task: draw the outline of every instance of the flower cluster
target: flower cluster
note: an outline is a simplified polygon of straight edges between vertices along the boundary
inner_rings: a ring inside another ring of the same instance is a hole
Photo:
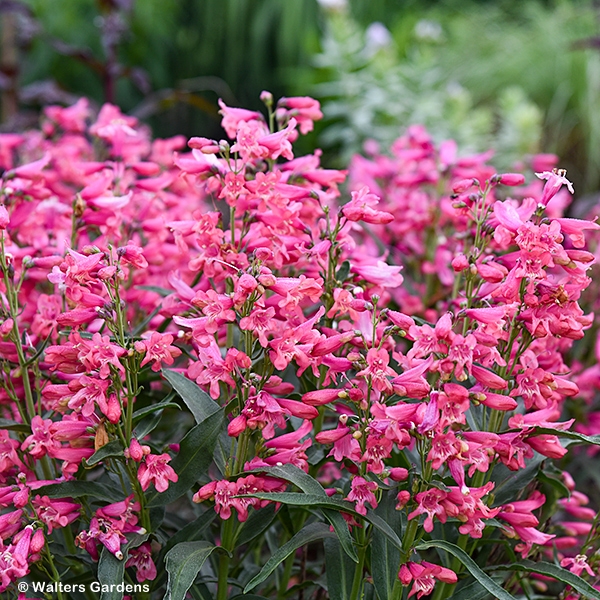
[[[0,412],[0,552],[2,593],[31,571],[55,579],[62,568],[78,569],[76,545],[94,561],[122,560],[139,582],[150,580],[157,595],[178,584],[172,567],[186,555],[180,542],[222,546],[207,580],[218,600],[228,598],[230,573],[244,568],[249,545],[262,557],[265,531],[291,540],[333,536],[356,565],[349,587],[352,600],[373,585],[378,597],[447,597],[452,586],[477,572],[490,593],[500,586],[479,567],[497,568],[509,591],[563,584],[513,575],[504,565],[516,556],[557,560],[572,573],[570,598],[592,587],[599,571],[595,513],[564,467],[552,464],[567,454],[564,438],[595,442],[572,429],[571,402],[591,387],[579,384],[599,376],[572,363],[572,349],[595,320],[581,308],[595,256],[586,249],[585,235],[600,230],[598,223],[563,216],[574,189],[552,155],[532,158],[537,177],[526,186],[523,173],[496,174],[486,155],[460,157],[453,141],[436,147],[424,129],[414,126],[394,143],[390,157],[373,148],[350,164],[348,197],[340,188],[349,172],[321,167],[319,152],[296,158],[292,143],[322,116],[317,102],[309,98],[274,98],[263,93],[267,114],[219,104],[228,141],[202,138],[154,140],[135,119],[106,104],[94,119],[85,99],[68,108],[47,107],[41,129],[20,135],[0,134],[1,199]],[[216,512],[218,532],[201,542],[181,537],[196,510],[207,532]],[[273,591],[270,565],[241,579],[248,590],[264,582],[263,594]],[[382,535],[395,566],[391,584],[377,572]],[[380,517],[390,506],[403,516],[395,530]],[[294,562],[287,561],[279,594],[293,583]],[[334,533],[315,527],[319,509]],[[173,503],[174,510],[163,514],[156,508]]]

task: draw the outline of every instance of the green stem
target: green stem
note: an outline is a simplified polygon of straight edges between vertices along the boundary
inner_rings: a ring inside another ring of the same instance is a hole
[[[58,572],[54,563],[52,554],[46,544],[44,548],[44,552],[46,555],[48,563],[52,573],[52,578],[54,582],[58,584],[60,581],[60,576]],[[58,600],[64,600],[63,594],[58,585],[56,592]]]
[[[365,525],[363,523],[363,527],[359,529],[357,536],[358,538],[358,557],[359,561],[355,568],[353,582],[350,596],[350,600],[359,600],[363,583],[363,575],[365,559],[367,549]]]
[[[232,514],[222,525],[221,546],[224,551],[220,553],[218,569],[218,587],[216,600],[226,600],[228,591],[228,579],[230,560],[231,545],[234,528],[234,522],[235,518]]]

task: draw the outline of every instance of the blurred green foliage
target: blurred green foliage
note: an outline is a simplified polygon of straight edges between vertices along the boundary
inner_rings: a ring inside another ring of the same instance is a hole
[[[556,152],[576,183],[579,193],[600,189],[600,60],[597,11],[589,0],[468,2],[452,0],[362,2],[350,0],[348,10],[330,10],[327,32],[317,64],[322,70],[316,79],[315,93],[324,100],[326,122],[322,140],[348,154],[360,147],[364,138],[371,137],[387,143],[409,124],[422,121],[436,138],[455,137],[463,149],[483,150],[493,146],[497,151],[497,163],[506,169],[517,156],[535,151]],[[391,36],[377,51],[368,49],[373,32],[382,37],[382,29],[368,24],[380,18]]]
[[[130,70],[117,78],[114,100],[126,111],[138,112],[150,122],[158,135],[172,135],[176,133],[219,135],[216,99],[220,97],[234,105],[260,108],[259,94],[265,88],[277,95],[285,95],[302,67],[309,68],[312,53],[319,48],[318,10],[317,0],[93,0],[25,0],[33,16],[33,36],[22,53],[20,83],[22,87],[50,78],[62,89],[92,98],[99,103],[108,99],[103,79],[91,64],[57,46],[53,41],[60,40],[75,48],[89,49],[91,56],[100,62],[107,61],[107,38],[117,37],[117,61],[121,65]]]
[[[527,97],[521,88],[513,85],[501,90],[494,102],[476,105],[471,92],[441,67],[439,58],[444,44],[442,26],[435,21],[416,21],[414,40],[403,57],[389,31],[380,23],[372,24],[365,32],[344,10],[336,11],[330,15],[328,31],[323,41],[323,51],[316,59],[321,81],[314,88],[315,95],[323,100],[323,108],[326,119],[320,139],[326,146],[335,148],[342,164],[346,164],[352,154],[360,151],[365,140],[375,140],[387,148],[410,124],[423,124],[437,142],[450,138],[456,140],[462,152],[481,152],[493,147],[496,152],[496,163],[506,168],[523,155],[538,152],[541,135],[541,112]]]

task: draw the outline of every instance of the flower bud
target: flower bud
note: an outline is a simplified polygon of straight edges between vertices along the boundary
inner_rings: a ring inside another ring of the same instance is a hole
[[[9,215],[7,210],[5,206],[4,205],[0,205],[0,230],[4,230],[8,227],[9,223]]]

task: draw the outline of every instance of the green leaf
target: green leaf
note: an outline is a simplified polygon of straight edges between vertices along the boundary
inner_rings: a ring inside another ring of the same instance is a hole
[[[332,538],[324,538],[325,560],[325,569],[327,581],[327,589],[330,600],[349,600],[353,582],[353,577],[356,566],[348,557],[341,545],[338,539]]]
[[[223,409],[219,409],[189,431],[181,442],[179,452],[171,464],[178,476],[178,481],[170,484],[169,488],[163,493],[155,493],[149,496],[149,506],[162,506],[176,500],[188,491],[208,469],[211,463],[216,442],[224,421]]]
[[[324,489],[318,481],[293,464],[286,464],[281,466],[267,467],[246,472],[252,473],[257,472],[266,473],[275,477],[289,482],[295,485],[301,490],[307,494],[313,494],[328,497]]]
[[[8,430],[24,432],[25,433],[31,433],[31,428],[23,423],[19,423],[15,421],[3,418],[0,418],[0,429],[4,429]]]
[[[174,293],[175,291],[164,288],[158,286],[146,285],[137,285],[136,288],[139,289],[154,292],[158,294],[163,297],[166,297]]]
[[[336,280],[341,283],[344,283],[348,276],[350,272],[350,266],[351,266],[349,261],[345,260],[342,264],[338,270],[336,274]]]
[[[110,586],[124,582],[125,568],[125,564],[129,555],[129,550],[137,547],[143,543],[149,538],[149,533],[142,535],[134,535],[121,550],[123,554],[123,559],[119,560],[105,547],[103,547],[98,567],[98,581],[102,586],[106,585]],[[100,600],[123,600],[123,591],[119,592],[114,589],[101,593]]]
[[[341,512],[329,509],[321,509],[323,514],[334,529],[342,548],[347,555],[354,563],[358,563],[358,557],[355,550],[352,536],[351,535],[346,522],[340,513]]]
[[[331,509],[354,515],[358,515],[353,505],[345,501],[313,494],[306,494],[291,492],[286,492],[282,493],[263,493],[249,494],[249,496],[295,506],[311,507]],[[398,548],[402,547],[401,542],[397,535],[389,525],[382,519],[371,512],[367,512],[366,516],[360,515],[360,516],[377,528]]]
[[[123,499],[123,493],[109,484],[104,484],[99,482],[83,481],[78,481],[75,480],[42,486],[36,490],[36,494],[43,496],[47,496],[50,498],[74,498],[86,496],[106,501],[112,503]]]
[[[261,596],[253,594],[241,594],[235,596],[230,599],[233,600],[270,600],[262,596]]]
[[[113,440],[103,446],[92,455],[89,459],[85,460],[85,466],[90,467],[97,465],[101,461],[111,458],[117,458],[124,459],[124,449],[121,440]]]
[[[162,410],[159,410],[147,415],[140,420],[136,426],[133,432],[134,436],[139,440],[142,440],[154,430],[158,425],[162,417]]]
[[[165,559],[166,569],[169,575],[165,600],[184,600],[187,592],[193,583],[204,563],[210,554],[216,549],[215,545],[205,541],[191,541],[177,544],[167,553]]]
[[[211,415],[219,410],[219,405],[205,392],[194,382],[189,379],[182,374],[172,370],[163,369],[162,373],[167,380],[183,400],[193,415],[197,423],[199,424]]]
[[[181,410],[180,405],[174,402],[167,401],[145,407],[135,411],[132,417],[134,422],[148,415],[167,408],[175,408]]]
[[[366,515],[363,518],[372,524],[377,529],[397,548],[401,550],[402,548],[402,544],[400,539],[396,533],[388,523],[378,515],[373,513],[372,511],[368,511]]]
[[[475,579],[489,592],[498,600],[516,600],[512,595],[507,592],[500,586],[477,565],[469,556],[466,552],[454,544],[441,540],[430,540],[432,541],[422,543],[416,546],[416,550],[420,551],[435,548],[444,550],[458,559]]]
[[[247,520],[242,525],[235,543],[236,547],[247,543],[254,539],[268,529],[275,519],[276,515],[275,506],[271,504],[257,511],[253,511]]]
[[[339,510],[353,514],[357,514],[352,504],[332,498],[327,497],[322,497],[321,495],[292,492],[270,493],[261,492],[253,494],[246,494],[249,496],[295,506],[315,507],[324,508],[332,508],[335,510]]]
[[[392,597],[392,589],[398,576],[398,567],[400,560],[400,550],[378,529],[373,529],[371,552],[371,569],[375,589],[379,600],[386,600]],[[374,513],[380,517],[396,532],[401,533],[404,528],[403,517],[404,513],[395,509],[396,499],[395,492],[386,492]]]
[[[260,571],[244,588],[244,593],[248,592],[264,581],[274,572],[278,565],[299,548],[314,541],[328,537],[336,536],[330,530],[328,525],[321,522],[316,522],[307,525],[276,551],[267,562]]]
[[[494,505],[504,504],[513,500],[517,497],[518,493],[522,491],[530,481],[531,481],[537,476],[541,463],[547,458],[542,455],[536,453],[533,459],[531,459],[525,468],[516,472],[509,470],[506,466],[499,464],[494,468],[491,479],[495,482],[496,486],[494,490]]]
[[[565,569],[552,563],[544,562],[546,561],[535,562],[527,560],[523,560],[509,565],[495,566],[493,570],[500,570],[517,571],[535,573],[549,577],[569,585],[586,598],[593,600],[600,600],[600,591],[591,586],[587,581]]]
[[[570,497],[571,493],[569,489],[560,478],[552,474],[548,473],[543,470],[540,470],[537,475],[538,481],[542,482],[552,487],[557,493],[559,498],[565,497],[568,498]]]
[[[162,418],[162,410],[158,410],[149,414],[142,418],[140,420],[133,431],[133,435],[139,440],[143,440],[146,436],[154,431],[160,422]]]
[[[486,589],[477,581],[474,581],[456,590],[449,600],[487,600],[491,598],[490,592]]]
[[[600,446],[600,435],[589,436],[570,430],[560,430],[551,428],[535,427],[535,433],[540,434],[548,434],[572,440],[577,443],[583,443]]]
[[[194,541],[199,540],[204,532],[211,524],[215,519],[217,515],[215,511],[211,509],[207,509],[196,519],[175,533],[167,542],[163,550],[167,551],[177,544],[184,541]]]
[[[293,464],[286,464],[284,465],[261,469],[252,472],[264,472],[275,477],[289,482],[295,485],[306,494],[321,497],[326,500],[330,500],[324,489],[318,481]],[[333,527],[337,534],[343,549],[354,562],[358,562],[358,558],[356,554],[351,536],[345,521],[339,513],[339,507],[334,510],[323,509],[323,514]]]

